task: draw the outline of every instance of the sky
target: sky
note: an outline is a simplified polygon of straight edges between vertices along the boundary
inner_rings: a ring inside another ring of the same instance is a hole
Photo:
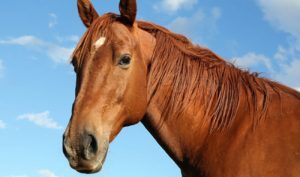
[[[181,177],[180,171],[178,168],[141,124],[125,128],[118,136],[110,146],[106,162],[101,172],[93,175],[80,174],[70,168],[67,161],[62,152],[62,135],[71,115],[71,106],[74,100],[75,76],[72,66],[68,62],[70,55],[85,29],[77,13],[76,0],[2,0],[0,8],[0,139],[0,177],[83,177],[87,176],[108,177],[152,177],[156,176],[171,177]],[[138,1],[138,19],[150,21],[164,26],[175,32],[183,34],[190,38],[194,43],[211,49],[220,56],[242,68],[261,73],[262,76],[283,83],[300,91],[300,22],[300,0],[233,0],[229,1],[219,0],[153,0],[151,1]],[[110,12],[118,12],[118,1],[92,0],[99,14]]]

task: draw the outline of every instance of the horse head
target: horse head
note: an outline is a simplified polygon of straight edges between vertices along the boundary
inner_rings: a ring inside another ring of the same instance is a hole
[[[123,127],[138,123],[143,117],[146,111],[147,103],[147,66],[151,57],[150,54],[154,47],[155,41],[154,37],[138,28],[135,21],[137,9],[135,0],[121,0],[119,5],[120,15],[110,13],[99,16],[95,9],[89,0],[78,0],[78,9],[80,17],[87,29],[77,46],[72,57],[72,63],[77,76],[76,85],[76,97],[73,106],[71,118],[63,137],[63,145],[64,153],[69,161],[71,167],[80,172],[87,173],[94,173],[100,170],[105,160],[109,144],[117,135]]]

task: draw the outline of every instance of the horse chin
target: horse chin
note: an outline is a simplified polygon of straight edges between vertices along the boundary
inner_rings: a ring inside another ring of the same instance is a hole
[[[101,170],[106,159],[107,154],[108,150],[108,146],[102,150],[99,154],[95,160],[81,160],[75,163],[73,162],[75,161],[70,161],[70,166],[75,170],[81,173],[88,174],[93,174],[98,172],[101,171]]]

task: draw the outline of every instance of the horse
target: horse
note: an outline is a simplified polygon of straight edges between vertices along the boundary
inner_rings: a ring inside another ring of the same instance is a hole
[[[237,67],[208,49],[194,44],[188,39],[182,35],[176,34],[161,26],[149,22],[136,20],[137,8],[136,0],[120,0],[119,6],[120,14],[108,13],[99,16],[90,0],[77,0],[78,8],[80,18],[87,29],[74,51],[71,62],[76,73],[76,97],[73,105],[71,118],[63,136],[63,151],[71,167],[82,173],[95,173],[101,170],[104,163],[109,145],[119,133],[123,127],[128,126],[141,122],[161,146],[180,168],[183,177],[300,177],[300,92],[271,80]]]

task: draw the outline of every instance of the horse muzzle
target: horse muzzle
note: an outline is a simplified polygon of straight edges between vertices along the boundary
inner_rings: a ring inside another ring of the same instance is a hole
[[[100,143],[97,138],[92,134],[88,133],[84,133],[81,135],[75,137],[79,137],[74,141],[70,141],[71,139],[65,133],[63,137],[63,151],[65,155],[68,160],[71,167],[81,173],[87,173],[87,174],[99,172],[102,168],[103,164],[105,160],[109,145],[109,138],[107,137],[101,139]]]

